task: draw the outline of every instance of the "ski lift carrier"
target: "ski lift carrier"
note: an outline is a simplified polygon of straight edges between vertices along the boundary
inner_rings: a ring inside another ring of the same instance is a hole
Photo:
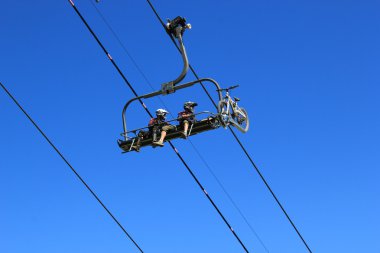
[[[187,73],[189,68],[189,64],[182,37],[186,29],[191,29],[191,25],[186,23],[186,20],[182,17],[178,16],[173,20],[168,20],[166,27],[167,32],[173,37],[177,39],[184,64],[181,74],[175,80],[162,84],[161,89],[157,91],[130,99],[125,105],[122,111],[123,131],[122,135],[123,140],[118,139],[118,144],[124,153],[133,151],[132,147],[137,142],[139,131],[149,132],[147,127],[140,128],[127,131],[126,114],[127,109],[131,103],[137,100],[148,99],[157,96],[172,94],[178,90],[188,88],[197,84],[204,83],[213,85],[216,89],[218,100],[217,112],[213,113],[209,111],[205,111],[194,114],[194,116],[203,116],[202,120],[197,120],[189,126],[188,137],[199,133],[216,129],[222,126],[225,128],[230,125],[234,126],[241,132],[246,133],[249,128],[249,120],[248,115],[244,108],[240,108],[236,103],[241,100],[235,97],[233,101],[229,95],[229,91],[239,86],[238,85],[223,89],[220,86],[214,79],[208,78],[203,78],[183,84],[177,85],[183,80]],[[165,140],[168,141],[182,137],[183,128],[181,125],[177,125],[174,130],[168,131]],[[142,139],[139,147],[152,146],[154,135],[150,133]],[[167,123],[178,121],[178,119],[171,120]],[[225,96],[222,95],[222,91],[226,92]]]

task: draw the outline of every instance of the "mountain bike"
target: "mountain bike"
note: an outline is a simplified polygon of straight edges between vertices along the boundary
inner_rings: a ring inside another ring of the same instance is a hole
[[[230,96],[230,90],[237,88],[240,85],[237,85],[217,90],[220,91],[225,91],[226,93],[223,100],[219,101],[218,108],[219,113],[221,121],[223,126],[226,127],[231,124],[237,128],[240,132],[246,133],[249,128],[249,120],[248,115],[245,109],[238,106],[239,98],[235,97],[233,100]]]

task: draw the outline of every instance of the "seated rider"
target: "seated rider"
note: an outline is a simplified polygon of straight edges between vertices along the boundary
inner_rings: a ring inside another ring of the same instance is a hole
[[[164,120],[166,120],[166,116],[169,112],[163,109],[158,109],[156,112],[156,118],[151,118],[148,125],[149,131],[146,131],[142,130],[138,133],[137,138],[136,144],[132,145],[132,149],[138,152],[140,152],[141,141],[146,138],[152,137],[152,142],[153,140],[152,146],[154,147],[158,146],[163,147],[164,145],[164,140],[166,136],[166,132],[170,130],[174,130],[175,126],[171,125],[167,122]],[[160,133],[160,138],[157,142],[157,134]]]
[[[153,144],[152,142],[153,147],[158,146],[163,147],[164,145],[164,140],[168,131],[173,130],[175,130],[175,126],[171,125],[167,122],[166,121],[166,116],[169,112],[163,109],[159,109],[157,110],[156,111],[156,118],[152,118],[149,123],[149,129],[153,136]],[[157,133],[160,133],[160,138],[157,142]]]
[[[180,112],[178,115],[178,121],[179,121],[181,126],[183,126],[183,132],[181,133],[183,138],[187,138],[188,134],[189,123],[193,124],[195,123],[194,108],[194,107],[198,105],[198,104],[194,102],[189,101],[184,103],[184,111]]]
[[[156,118],[153,118],[150,120],[148,125],[149,131],[140,131],[137,137],[137,139],[136,144],[132,146],[132,149],[138,152],[140,151],[141,141],[146,138],[152,137],[152,142],[153,140],[152,146],[158,146],[163,147],[165,143],[163,143],[167,133],[167,131],[174,130],[175,130],[175,126],[171,125],[167,122],[166,121],[166,116],[169,112],[163,109],[159,109],[157,110],[156,111]],[[157,134],[160,134],[160,138],[157,142]]]

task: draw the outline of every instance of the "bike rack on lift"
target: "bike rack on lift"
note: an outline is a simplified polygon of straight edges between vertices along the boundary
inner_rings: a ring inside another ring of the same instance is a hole
[[[183,80],[188,72],[189,66],[186,50],[182,38],[184,31],[191,28],[190,24],[186,24],[186,20],[180,16],[171,21],[169,19],[166,28],[168,33],[175,37],[178,41],[184,65],[181,73],[175,80],[162,84],[161,89],[155,92],[150,93],[130,99],[125,105],[122,112],[123,128],[123,134],[124,140],[118,140],[119,147],[126,152],[129,152],[137,137],[132,138],[128,137],[128,133],[134,133],[136,136],[136,132],[145,128],[136,129],[131,131],[127,131],[126,116],[126,111],[130,104],[135,101],[138,100],[146,99],[161,95],[166,95],[171,94],[178,90],[190,87],[201,82],[213,83],[217,90],[219,102],[223,99],[221,86],[214,80],[210,78],[204,78],[176,86],[177,84]],[[220,118],[221,111],[219,105],[217,109],[217,114],[213,114],[209,112],[203,112],[198,114],[207,113],[211,115],[208,118],[195,122],[192,126],[191,136],[201,132],[211,130],[221,126],[226,127],[226,123],[222,120]],[[177,130],[172,132],[167,133],[166,141],[180,137],[181,126],[177,126]],[[152,143],[152,138],[148,138],[142,142],[141,147],[149,145]]]

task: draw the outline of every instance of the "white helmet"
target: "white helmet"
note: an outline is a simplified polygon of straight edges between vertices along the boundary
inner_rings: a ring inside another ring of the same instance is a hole
[[[159,116],[166,116],[169,112],[164,109],[157,109],[156,111],[156,115]]]

